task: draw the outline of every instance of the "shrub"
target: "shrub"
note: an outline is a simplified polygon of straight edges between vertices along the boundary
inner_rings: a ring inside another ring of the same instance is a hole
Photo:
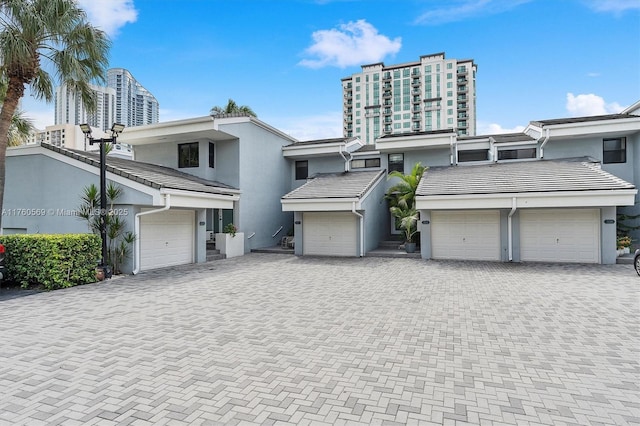
[[[238,230],[236,226],[232,223],[228,223],[223,229],[223,233],[231,234],[232,237],[235,237]]]
[[[20,284],[24,288],[33,285],[41,285],[47,290],[51,290],[89,283],[96,281],[95,270],[98,260],[101,256],[101,241],[99,236],[88,234],[58,234],[52,235],[38,234],[0,235],[0,242],[6,246],[6,260],[7,274],[10,280]]]

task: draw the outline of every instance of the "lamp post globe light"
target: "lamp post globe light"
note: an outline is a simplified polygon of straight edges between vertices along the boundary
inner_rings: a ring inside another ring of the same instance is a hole
[[[111,128],[111,138],[93,138],[91,134],[91,127],[86,123],[80,125],[81,130],[89,141],[89,145],[100,144],[100,150],[100,230],[102,247],[100,264],[97,267],[102,270],[102,279],[111,278],[112,272],[110,267],[107,263],[107,210],[106,187],[106,149],[105,144],[110,143],[115,144],[118,136],[124,129],[126,125],[114,123]]]

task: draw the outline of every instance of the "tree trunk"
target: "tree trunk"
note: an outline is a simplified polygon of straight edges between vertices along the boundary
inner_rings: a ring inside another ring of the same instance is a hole
[[[24,84],[14,77],[10,76],[6,95],[0,111],[0,232],[2,229],[2,215],[4,196],[6,165],[6,153],[9,135],[8,134],[12,118],[17,108],[19,100],[22,98],[25,89]]]

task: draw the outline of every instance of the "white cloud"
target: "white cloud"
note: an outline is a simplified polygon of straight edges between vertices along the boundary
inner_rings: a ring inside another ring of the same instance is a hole
[[[95,26],[104,31],[110,36],[116,35],[119,29],[128,23],[136,22],[138,13],[134,6],[133,0],[77,0],[79,5],[87,14],[90,22]]]
[[[597,12],[608,12],[616,14],[619,14],[628,10],[640,10],[640,1],[636,0],[585,0],[586,5],[593,10]]]
[[[456,1],[446,0],[435,6],[430,1],[431,9],[417,17],[415,21],[416,24],[437,25],[452,22],[457,22],[480,16],[485,16],[498,14],[515,8],[522,4],[529,2],[533,0],[458,0]]]
[[[312,34],[314,43],[305,50],[306,54],[317,58],[315,59],[304,59],[298,64],[310,68],[319,68],[327,66],[336,66],[342,68],[350,66],[379,62],[387,55],[397,53],[401,47],[401,37],[392,40],[386,36],[379,34],[376,28],[364,20],[360,20],[340,25],[338,29],[322,30],[317,31]]]
[[[517,133],[522,132],[525,128],[525,126],[518,125],[512,128],[506,128],[499,125],[501,124],[478,121],[476,128],[476,135],[491,135],[498,134]]]
[[[263,118],[266,122],[285,133],[301,141],[342,137],[343,135],[342,122],[343,118],[341,110],[318,115],[295,117],[283,117]]]
[[[601,74],[597,72],[590,72],[586,74],[588,75],[586,76],[594,78],[596,77],[600,77]]]
[[[581,94],[575,95],[572,93],[567,93],[566,110],[573,116],[586,116],[612,114],[621,112],[624,108],[616,102],[608,103],[601,97],[594,94]]]

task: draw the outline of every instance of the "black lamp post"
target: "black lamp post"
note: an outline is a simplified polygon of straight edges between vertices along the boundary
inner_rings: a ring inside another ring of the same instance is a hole
[[[107,209],[106,186],[106,153],[105,144],[110,143],[115,144],[117,140],[117,136],[122,132],[125,126],[123,124],[113,123],[111,130],[111,137],[95,139],[91,136],[91,127],[87,124],[80,124],[81,130],[89,140],[89,145],[100,144],[100,230],[102,245],[101,261],[98,267],[103,269],[103,279],[111,277],[111,268],[106,264],[107,260]]]

